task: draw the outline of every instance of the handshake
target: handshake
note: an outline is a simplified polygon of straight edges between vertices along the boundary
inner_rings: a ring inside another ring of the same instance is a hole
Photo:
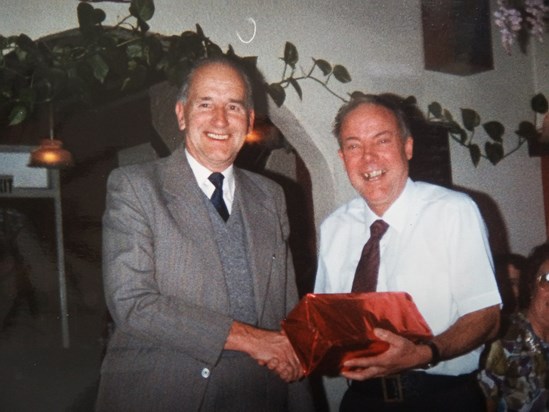
[[[282,331],[271,331],[260,329],[234,320],[225,347],[228,350],[235,350],[247,353],[262,366],[265,366],[279,375],[281,379],[286,382],[290,382],[298,380],[304,376],[305,371],[286,334]]]

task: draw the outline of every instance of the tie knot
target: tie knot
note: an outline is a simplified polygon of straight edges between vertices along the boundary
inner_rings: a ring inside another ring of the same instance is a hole
[[[381,238],[387,230],[389,226],[386,222],[380,219],[379,219],[375,221],[374,221],[370,227],[370,231],[372,239],[373,238]]]
[[[208,178],[217,189],[222,189],[223,182],[224,178],[224,176],[223,174],[218,172],[213,172]]]

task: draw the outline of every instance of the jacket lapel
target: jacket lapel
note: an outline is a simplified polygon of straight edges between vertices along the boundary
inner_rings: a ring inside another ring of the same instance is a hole
[[[207,274],[215,286],[212,290],[226,291],[226,286],[222,268],[222,264],[209,215],[203,204],[204,200],[204,194],[198,186],[193,173],[186,159],[183,145],[180,145],[166,161],[159,171],[167,206],[183,237],[197,244],[203,252],[202,257],[207,255],[208,264],[212,272]]]
[[[248,258],[254,289],[257,313],[260,320],[262,314],[271,275],[273,262],[275,258],[277,233],[276,229],[277,218],[272,200],[268,199],[263,191],[245,173],[235,168],[236,189],[240,198],[240,203],[247,240]]]

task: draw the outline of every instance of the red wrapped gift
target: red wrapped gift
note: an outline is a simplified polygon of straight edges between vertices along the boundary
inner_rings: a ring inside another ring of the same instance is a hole
[[[307,375],[314,371],[322,374],[335,376],[340,374],[343,362],[351,358],[377,355],[388,349],[388,344],[378,339],[373,332],[374,328],[383,328],[414,341],[432,338],[432,332],[417,308],[410,295],[403,292],[375,292],[369,293],[319,294],[306,294],[282,323],[282,328],[287,335]]]

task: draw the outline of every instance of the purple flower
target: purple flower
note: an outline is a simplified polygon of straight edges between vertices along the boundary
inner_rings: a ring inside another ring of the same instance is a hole
[[[543,42],[543,34],[545,29],[545,25],[544,18],[545,14],[549,12],[549,6],[545,6],[543,0],[525,0],[525,8],[527,16],[527,21],[530,26],[530,33],[534,36],[541,42]]]
[[[500,30],[502,45],[509,55],[511,52],[511,47],[513,42],[521,28],[522,16],[520,12],[516,9],[507,7],[507,3],[503,0],[498,0],[499,9],[494,14],[496,25]]]
[[[494,14],[494,21],[500,32],[502,45],[508,54],[511,54],[511,47],[518,34],[524,27],[528,30],[531,35],[535,37],[541,42],[543,41],[543,34],[545,30],[545,25],[544,18],[549,11],[549,7],[544,4],[544,0],[523,0],[522,7],[515,8],[509,6],[507,0],[498,0],[497,3],[499,8]]]

